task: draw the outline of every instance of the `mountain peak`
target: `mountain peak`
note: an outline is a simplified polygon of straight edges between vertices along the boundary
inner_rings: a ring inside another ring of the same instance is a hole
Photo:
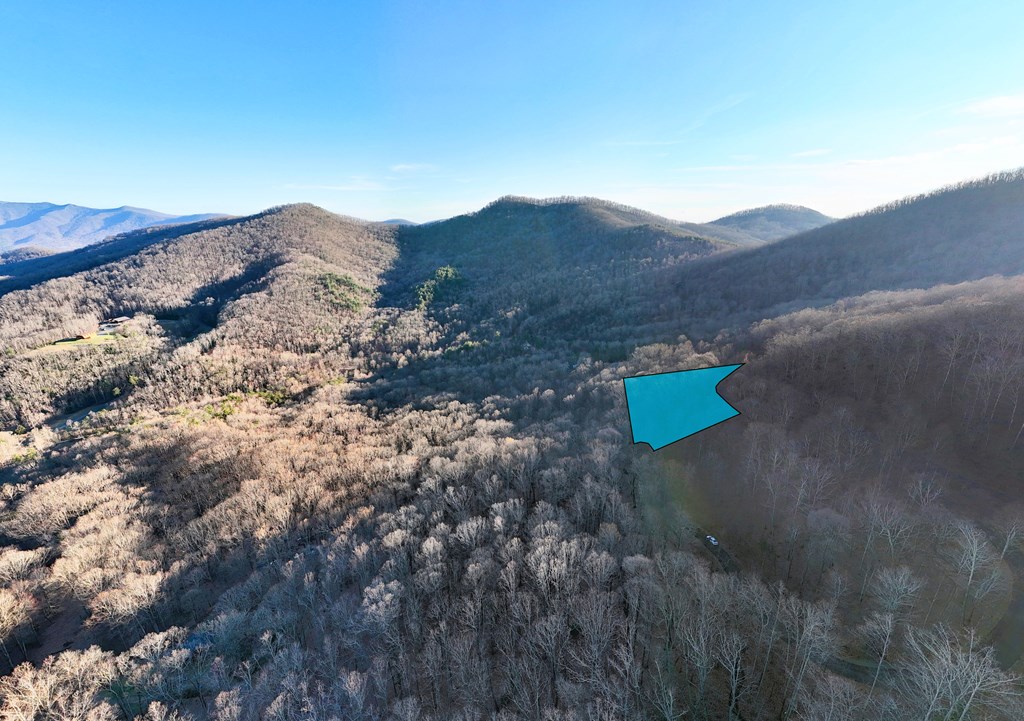
[[[834,219],[812,209],[803,206],[790,204],[773,204],[739,211],[711,222],[712,225],[741,230],[763,241],[770,242],[792,235],[814,229],[832,222]]]
[[[790,212],[802,214],[812,214],[827,217],[817,211],[802,205],[785,203],[775,203],[742,210],[736,212],[723,217],[713,222],[717,223],[730,218],[738,218],[776,212]]]

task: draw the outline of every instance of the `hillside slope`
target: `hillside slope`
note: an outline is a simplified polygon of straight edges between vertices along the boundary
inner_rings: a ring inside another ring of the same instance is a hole
[[[845,219],[768,245],[704,260],[683,269],[677,276],[678,311],[694,319],[707,318],[702,331],[713,334],[724,325],[740,325],[803,307],[827,304],[837,299],[877,290],[925,288],[942,283],[955,283],[996,274],[1013,275],[1024,273],[1024,172],[998,175],[897,202],[865,214]]]
[[[342,328],[353,311],[370,303],[380,275],[393,257],[392,229],[337,216],[309,205],[276,208],[247,218],[137,233],[67,254],[71,261],[56,256],[36,259],[6,267],[26,266],[47,280],[0,295],[0,347],[7,356],[0,366],[5,395],[0,414],[32,425],[51,414],[110,399],[113,388],[124,388],[129,375],[157,372],[158,366],[178,377],[162,391],[166,400],[194,392],[187,379],[197,377],[206,386],[213,370],[208,364],[232,363],[220,357],[241,348],[248,364],[264,364],[265,373],[282,359],[275,349],[319,349],[322,342],[341,345],[346,341]],[[131,332],[146,338],[149,360],[143,362],[130,344],[76,349],[69,355],[38,354],[57,340],[95,333],[100,320],[117,316],[139,317]],[[63,358],[65,370],[92,379],[76,392],[45,378]],[[228,336],[236,337],[237,345],[214,346]],[[119,347],[133,352],[123,359],[118,356]]]
[[[433,223],[401,228],[397,237],[401,253],[382,290],[385,303],[408,306],[416,303],[415,291],[439,269],[451,266],[460,276],[440,305],[452,305],[451,315],[486,337],[474,338],[492,345],[496,356],[507,342],[547,347],[553,337],[575,350],[622,356],[626,346],[605,347],[608,337],[637,337],[636,328],[654,320],[665,296],[671,296],[671,285],[659,285],[659,277],[696,259],[737,248],[739,244],[708,234],[703,234],[647,212],[597,199],[561,198],[546,200],[509,197],[497,200],[477,212]],[[500,344],[492,335],[501,333]]]
[[[473,253],[475,248],[480,252],[521,253],[521,262],[599,262],[623,253],[635,255],[649,250],[660,242],[677,241],[683,244],[701,243],[718,248],[734,244],[726,239],[687,231],[684,224],[635,208],[594,198],[562,198],[540,199],[506,196],[489,204],[479,211],[449,219],[403,229],[404,236],[410,238],[410,248],[417,248],[416,243],[447,243],[453,252]],[[481,243],[492,243],[494,247],[480,248]]]
[[[203,230],[233,225],[238,219],[210,219],[189,223],[145,228],[117,235],[77,249],[61,252],[52,252],[32,247],[3,254],[5,261],[0,271],[0,296],[14,290],[25,289],[49,279],[69,276],[81,271],[126,258],[155,243],[173,239]]]
[[[218,217],[214,214],[176,216],[145,209],[126,206],[109,209],[97,209],[69,204],[0,202],[0,253],[22,247],[32,246],[51,251],[66,251],[92,244],[111,236],[151,226],[193,222]]]

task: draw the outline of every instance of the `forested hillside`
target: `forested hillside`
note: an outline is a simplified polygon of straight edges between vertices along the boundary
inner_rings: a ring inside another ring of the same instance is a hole
[[[0,253],[0,265],[6,265],[49,255],[52,252],[32,246],[27,247]]]
[[[198,230],[229,225],[238,221],[219,219],[191,223],[142,229],[117,235],[75,250],[56,253],[29,248],[4,254],[5,262],[0,279],[0,293],[6,293],[12,290],[28,288],[45,280],[67,276],[127,257],[156,242],[194,233]]]
[[[835,220],[814,210],[800,206],[786,205],[773,205],[741,211],[715,220],[711,225],[728,227],[741,230],[761,240],[773,241],[823,226]]]
[[[379,719],[845,721],[1022,718],[1024,515],[1015,497],[1024,462],[1024,240],[1024,176],[1014,174],[943,191],[766,245],[739,229],[730,237],[595,199],[501,199],[475,213],[425,225],[367,224],[307,205],[287,206],[245,218],[124,237],[78,253],[63,267],[42,258],[21,260],[0,292],[0,654],[3,719]],[[745,361],[721,390],[744,415],[657,453],[631,444],[622,377]]]
[[[71,275],[55,278],[0,296],[0,343],[8,356],[2,363],[0,418],[30,426],[51,415],[115,398],[114,389],[126,390],[134,377],[140,395],[154,394],[186,400],[213,391],[233,392],[248,373],[264,374],[241,385],[249,390],[262,388],[275,368],[310,361],[309,355],[330,350],[333,357],[350,342],[345,333],[346,316],[323,313],[323,308],[359,308],[371,301],[378,274],[394,253],[388,229],[341,218],[310,206],[290,206],[241,220],[215,223],[196,231],[137,235],[79,251],[69,267],[91,266],[96,258],[124,256]],[[95,346],[77,346],[55,354],[50,343],[95,331],[101,319],[129,315],[128,342]],[[150,374],[174,379],[173,383],[143,383]],[[54,272],[44,259],[35,262],[47,272]],[[41,313],[25,313],[25,308],[43,308]],[[66,374],[77,380],[62,383]],[[245,337],[237,344],[223,341]]]
[[[751,249],[733,257],[712,259],[692,266],[678,277],[682,312],[709,318],[706,329],[713,333],[717,326],[755,321],[809,305],[819,305],[874,290],[923,288],[998,274],[1009,276],[1024,273],[1024,173],[1017,171],[963,184],[920,197],[910,198],[788,238],[769,247]]]

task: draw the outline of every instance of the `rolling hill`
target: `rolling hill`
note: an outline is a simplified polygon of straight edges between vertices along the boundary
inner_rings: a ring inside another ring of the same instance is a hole
[[[835,220],[816,211],[802,206],[790,205],[771,205],[742,211],[712,221],[709,225],[726,227],[742,231],[760,240],[769,242],[827,225]]]
[[[603,357],[619,357],[628,346],[617,341],[625,336],[636,338],[659,314],[664,297],[671,297],[670,273],[699,258],[744,247],[746,239],[728,239],[701,226],[687,227],[645,211],[591,198],[559,198],[543,200],[505,196],[474,213],[403,229],[396,235],[400,253],[381,290],[383,303],[408,306],[415,303],[414,291],[440,268],[454,267],[462,278],[444,300],[458,304],[457,315],[470,325],[466,332],[485,334],[501,333],[502,342],[487,338],[489,352],[497,359],[507,342],[546,347],[553,336],[576,351],[591,352]],[[493,328],[484,332],[482,323]]]
[[[700,255],[740,244],[727,238],[690,229],[706,228],[698,224],[682,224],[639,209],[593,198],[566,198],[540,199],[506,196],[491,203],[479,211],[445,220],[403,228],[400,236],[409,252],[449,253],[484,262],[505,262],[510,256],[525,264],[559,264],[593,263],[652,252],[659,247]]]
[[[25,247],[34,247],[51,251],[66,251],[92,244],[111,236],[151,226],[192,222],[217,217],[215,214],[176,216],[145,209],[126,206],[109,209],[96,209],[69,204],[0,202],[0,253]]]
[[[268,275],[294,264],[317,263],[331,265],[339,262],[362,282],[368,282],[379,270],[377,257],[385,250],[371,246],[371,239],[379,229],[387,237],[388,228],[337,216],[308,204],[272,209],[250,217],[225,220],[209,220],[178,226],[145,229],[68,253],[25,260],[4,267],[12,276],[0,283],[0,340],[18,346],[51,340],[61,335],[73,335],[75,324],[92,324],[101,317],[136,312],[187,314],[199,308],[211,308],[235,298],[239,288],[251,281],[266,283]],[[63,297],[69,309],[59,325],[38,316],[34,319],[18,310],[20,303],[32,304],[40,297]],[[20,330],[10,330],[14,323]]]

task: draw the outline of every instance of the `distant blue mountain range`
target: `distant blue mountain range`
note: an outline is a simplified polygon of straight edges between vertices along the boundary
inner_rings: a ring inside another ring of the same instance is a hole
[[[68,251],[97,242],[107,237],[150,226],[185,223],[218,217],[218,214],[207,214],[176,216],[145,209],[126,206],[109,209],[96,209],[69,204],[6,202],[0,201],[0,254],[31,249],[32,253]]]

